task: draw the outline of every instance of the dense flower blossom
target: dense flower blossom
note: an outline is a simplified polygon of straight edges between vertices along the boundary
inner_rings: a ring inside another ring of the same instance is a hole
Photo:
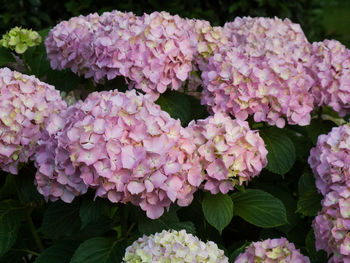
[[[321,193],[324,195],[328,192],[331,185],[336,184],[350,186],[350,156],[349,152],[350,146],[350,123],[339,127],[334,127],[331,132],[326,135],[319,135],[316,147],[311,149],[308,161],[316,178],[316,185]]]
[[[70,68],[75,72],[89,77],[93,76],[96,82],[106,77],[111,80],[117,76],[123,76],[129,79],[131,85],[148,93],[158,94],[164,92],[168,86],[176,90],[180,88],[183,81],[188,78],[192,68],[193,52],[190,40],[190,32],[184,29],[188,26],[185,20],[176,15],[173,16],[166,12],[156,12],[138,17],[130,13],[115,11],[105,13],[99,17],[95,15],[84,17],[80,16],[60,23],[51,31],[45,43],[47,49],[48,57],[51,61],[51,67],[60,69]]]
[[[204,69],[207,63],[207,59],[221,49],[229,44],[227,34],[223,27],[213,27],[208,21],[195,19],[185,19],[186,23],[188,24],[186,29],[190,34],[191,47],[193,48],[194,56],[194,64],[199,66],[200,71]]]
[[[191,158],[196,148],[190,136],[180,124],[180,120],[174,120],[147,96],[139,95],[134,90],[123,93],[113,91],[97,93],[91,93],[85,101],[79,107],[84,113],[79,120],[74,121],[66,133],[67,137],[66,147],[74,166],[81,171],[81,177],[86,185],[96,189],[96,196],[106,197],[113,202],[131,202],[147,212],[147,217],[156,218],[162,215],[164,208],[168,208],[171,203],[177,201],[178,205],[183,206],[189,205],[193,198],[193,194],[202,181],[200,164]]]
[[[57,115],[49,121],[47,128],[40,139],[38,148],[35,155],[35,166],[38,168],[35,177],[35,181],[38,190],[45,198],[47,200],[55,201],[59,199],[69,203],[77,196],[86,193],[87,187],[80,177],[80,170],[74,167],[70,159],[70,154],[67,150],[67,143],[68,141],[67,132],[75,122],[81,120],[84,116],[84,114],[80,107],[83,102],[79,101],[73,106],[69,107],[66,111],[62,111],[60,115]]]
[[[132,245],[127,248],[123,260],[124,263],[133,263],[142,262],[146,263],[157,262],[188,262],[195,263],[200,262],[223,263],[229,263],[228,258],[224,255],[224,251],[218,248],[218,247],[214,242],[210,241],[205,243],[191,234],[187,234],[185,230],[177,231],[173,230],[169,231],[164,230],[160,233],[148,236],[144,236],[135,241]]]
[[[316,241],[316,250],[324,250],[329,254],[327,255],[333,254],[328,263],[350,263],[350,236],[349,232],[350,228],[350,188],[346,186],[333,185],[323,201],[322,202],[322,210],[315,218],[312,225],[314,229]]]
[[[248,123],[237,119],[233,120],[228,116],[220,113],[218,113],[203,120],[194,121],[190,123],[187,129],[192,135],[194,142],[197,146],[197,153],[206,175],[205,180],[204,189],[209,191],[214,194],[219,192],[226,193],[236,185],[241,185],[260,173],[267,163],[267,152],[264,142],[257,132],[250,130]]]
[[[24,29],[20,27],[15,27],[10,30],[10,31],[3,35],[1,40],[0,41],[0,46],[13,50],[17,53],[19,54],[23,54],[28,48],[28,47],[32,47],[40,44],[41,42],[41,36],[35,31],[30,30],[32,29]]]
[[[278,239],[269,239],[262,241],[258,242],[254,242],[247,248],[245,252],[240,254],[235,261],[235,263],[254,263],[258,262],[273,263],[278,263],[282,262],[289,263],[311,263],[308,257],[302,255],[299,250],[295,248],[294,244],[289,242],[286,238],[280,238]]]
[[[62,110],[66,109],[66,104],[61,98],[58,91],[52,86],[40,81],[33,76],[25,75],[7,68],[2,68],[0,71],[0,168],[13,174],[17,174],[18,163],[25,163],[32,158],[37,147],[37,142],[42,136],[42,132],[47,125],[49,120],[57,115]]]
[[[50,64],[53,69],[63,69],[70,68],[74,73],[91,75],[91,69],[93,58],[92,59],[91,44],[95,33],[99,25],[99,17],[96,12],[85,17],[83,16],[74,17],[67,21],[63,21],[57,25],[49,32],[45,42],[47,56],[50,61]]]
[[[208,105],[213,112],[225,112],[233,115],[237,118],[244,120],[252,113],[256,122],[265,121],[272,125],[285,126],[285,117],[289,124],[307,125],[311,121],[310,113],[313,109],[313,97],[310,91],[314,81],[304,65],[311,59],[311,47],[301,30],[299,25],[293,24],[288,20],[260,18],[237,18],[234,22],[228,23],[223,27],[231,34],[229,41],[230,45],[224,46],[209,59],[209,63],[202,74],[204,87],[202,103]]]
[[[311,68],[315,75],[317,81],[313,88],[314,97],[316,101],[315,102],[318,106],[329,105],[343,117],[345,115],[350,113],[350,68],[350,50],[348,49],[338,41],[334,40],[325,40],[322,42],[313,43],[313,57],[314,59],[311,65]]]

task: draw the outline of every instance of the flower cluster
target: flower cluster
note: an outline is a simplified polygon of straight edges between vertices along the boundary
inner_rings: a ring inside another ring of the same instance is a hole
[[[52,86],[40,81],[33,76],[28,76],[3,67],[0,71],[0,168],[13,174],[17,173],[18,164],[27,162],[34,154],[38,144],[38,140],[43,136],[42,134],[50,119],[55,118],[61,111],[66,109],[66,104],[61,98],[58,91]]]
[[[192,137],[197,147],[197,154],[199,158],[206,175],[205,180],[204,189],[209,191],[214,194],[219,192],[226,193],[236,185],[241,185],[260,173],[267,163],[267,151],[265,147],[264,142],[257,132],[250,130],[248,123],[239,119],[233,120],[228,116],[220,113],[213,115],[204,120],[192,121],[187,128]]]
[[[212,27],[208,21],[195,19],[186,19],[188,26],[187,31],[191,32],[190,35],[191,45],[193,49],[194,54],[194,64],[198,66],[201,71],[205,68],[208,58],[214,54],[225,46],[229,44],[225,29],[221,27]]]
[[[57,201],[59,198],[65,202],[70,203],[74,198],[76,196],[86,193],[87,187],[80,177],[80,170],[74,167],[70,159],[70,154],[67,148],[68,137],[67,136],[67,132],[72,126],[76,122],[80,120],[84,117],[84,113],[80,109],[82,102],[80,101],[66,110],[67,111],[62,111],[60,115],[57,115],[49,121],[47,128],[40,139],[38,148],[35,155],[35,165],[37,168],[37,172],[35,176],[35,181],[38,190],[45,198],[46,200]]]
[[[316,241],[316,250],[324,249],[329,255],[333,253],[332,257],[330,258],[328,262],[333,263],[337,263],[350,262],[350,236],[349,232],[350,228],[350,186],[339,186],[333,185],[322,202],[323,207],[314,220],[312,225],[314,229]]]
[[[23,29],[19,27],[15,27],[10,30],[10,31],[3,35],[1,40],[0,41],[0,46],[13,50],[17,53],[19,54],[23,54],[28,48],[28,47],[32,47],[40,44],[41,42],[41,36],[35,31],[30,30],[32,29]]]
[[[68,21],[64,21],[55,26],[49,33],[45,41],[47,56],[50,61],[50,64],[53,69],[63,69],[70,68],[74,73],[92,75],[91,68],[92,55],[89,51],[91,42],[92,42],[94,33],[97,29],[99,24],[98,15],[96,14],[91,14],[85,17],[81,16],[72,18]]]
[[[79,107],[82,114],[66,129],[64,145],[69,154],[74,167],[79,168],[80,176],[86,185],[96,189],[96,196],[106,197],[113,202],[130,202],[146,211],[149,218],[156,218],[161,216],[165,208],[175,201],[182,206],[190,205],[193,195],[201,181],[201,166],[190,157],[196,149],[189,135],[181,126],[179,120],[174,120],[147,96],[139,95],[134,90],[124,93],[113,91],[96,93],[91,93],[88,97]]]
[[[346,124],[339,127],[334,127],[330,133],[326,135],[319,135],[316,147],[311,149],[308,161],[316,178],[316,184],[320,192],[324,195],[328,193],[331,186],[336,184],[341,185],[350,186],[350,156],[349,152],[350,146],[350,124]]]
[[[219,249],[215,243],[211,241],[205,243],[191,234],[187,234],[185,230],[177,231],[173,230],[169,231],[164,230],[160,233],[156,233],[155,235],[145,236],[135,241],[132,245],[127,248],[123,259],[123,263],[133,263],[142,262],[146,263],[157,262],[190,262],[195,263],[200,262],[223,263],[229,263],[228,259],[224,254],[223,250]]]
[[[204,89],[202,103],[208,105],[213,112],[226,112],[244,121],[250,115],[254,115],[255,122],[266,121],[273,126],[284,127],[286,118],[289,124],[307,125],[310,121],[310,113],[313,109],[313,98],[310,91],[314,81],[304,66],[311,57],[310,53],[311,48],[299,26],[294,24],[287,20],[260,18],[238,18],[233,22],[227,23],[224,28],[230,32],[230,45],[225,46],[211,57],[206,68],[202,73]]]
[[[317,81],[312,90],[314,94],[315,102],[318,106],[329,105],[342,116],[350,113],[350,94],[349,90],[350,86],[350,51],[338,41],[334,40],[325,40],[322,42],[313,43],[313,60],[311,68],[315,75]]]
[[[75,72],[89,77],[93,76],[96,81],[100,81],[104,77],[111,79],[121,75],[131,80],[131,85],[146,92],[153,93],[163,93],[170,84],[172,89],[179,89],[183,81],[187,79],[192,68],[193,52],[190,42],[190,33],[184,29],[188,26],[185,20],[176,15],[173,16],[165,12],[155,12],[151,14],[145,14],[141,17],[137,17],[131,13],[115,12],[107,12],[100,16],[94,14],[86,17],[77,17],[59,24],[50,32],[45,42],[49,59],[53,68],[70,68]]]
[[[258,242],[254,242],[247,248],[245,252],[240,254],[235,261],[235,263],[249,263],[262,262],[277,263],[281,262],[290,263],[311,263],[308,257],[302,255],[299,250],[295,248],[294,244],[289,242],[286,238],[280,238],[278,239],[269,239],[262,241]]]

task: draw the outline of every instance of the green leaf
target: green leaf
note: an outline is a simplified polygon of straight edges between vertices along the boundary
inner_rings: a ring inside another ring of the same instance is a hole
[[[205,193],[202,205],[204,216],[207,222],[214,227],[221,233],[224,228],[230,223],[233,216],[233,204],[232,200],[228,195],[224,195],[220,193],[215,195],[209,193]]]
[[[78,86],[79,81],[79,77],[69,70],[58,71],[56,70],[49,70],[47,75],[47,79],[46,82],[52,85],[57,89],[61,91],[69,92],[77,88]]]
[[[20,193],[22,197],[25,202],[33,202],[31,201],[39,202],[44,200],[42,195],[40,194],[39,193],[34,183],[34,178],[26,168],[23,168],[22,172],[24,173],[20,176],[15,176],[16,184]]]
[[[317,212],[321,210],[321,205],[322,195],[318,193],[316,189],[310,189],[301,195],[299,198],[297,206],[297,211],[301,213],[305,216],[316,216]]]
[[[46,49],[45,48],[44,43],[41,43],[40,45],[28,48],[28,49],[24,54],[24,60],[25,64],[29,65],[30,69],[30,71],[26,73],[33,75],[34,75],[39,78],[43,77],[44,76],[48,73],[50,69],[50,65],[48,60],[47,59]]]
[[[168,91],[165,93],[161,94],[159,98],[156,102],[162,109],[170,114],[170,116],[176,119],[180,119],[182,124],[184,125],[188,124],[191,119],[191,106],[190,102],[188,98],[185,94],[175,91]]]
[[[320,134],[327,134],[335,125],[333,122],[329,121],[324,121],[317,119],[312,119],[310,125],[306,126],[305,128],[307,132],[308,137],[312,140],[313,144],[315,144],[316,146],[317,140]]]
[[[5,182],[0,189],[0,199],[5,199],[11,197],[16,196],[16,192],[15,177],[17,176],[10,174],[6,174],[6,177]]]
[[[189,233],[195,234],[196,230],[194,225],[191,221],[180,222],[174,210],[170,210],[170,212],[165,213],[159,218],[155,220],[150,219],[148,218],[140,217],[140,218],[138,222],[138,229],[141,234],[148,235],[163,231],[164,230],[168,230],[172,229],[175,230],[179,230],[177,231],[184,229]]]
[[[299,215],[300,214],[296,213],[297,207],[297,200],[292,194],[289,190],[287,186],[281,183],[279,184],[265,183],[267,184],[259,184],[260,189],[261,189],[271,194],[275,197],[279,199],[284,205],[286,209],[286,211],[287,219],[288,223],[282,226],[277,227],[278,230],[284,233],[288,233],[289,231],[295,227],[295,225],[299,223],[300,219]]]
[[[111,230],[111,228],[115,225],[113,221],[109,218],[105,217],[102,217],[97,220],[99,221],[91,222],[88,224],[76,234],[73,237],[78,240],[85,240],[94,237],[100,236],[107,232]]]
[[[95,222],[102,217],[108,214],[111,209],[111,203],[106,199],[98,198],[94,201],[89,198],[90,199],[86,198],[82,201],[82,206],[81,204],[79,212],[80,218],[82,223],[81,228],[83,228],[87,225],[92,222]]]
[[[125,252],[125,246],[123,243],[110,239],[102,237],[96,237],[88,240],[82,243],[75,252],[72,259],[70,263],[97,263],[95,262],[102,263],[120,263]]]
[[[61,240],[56,243],[43,251],[40,255],[34,262],[35,263],[69,263],[75,251],[79,245],[79,242],[70,240]]]
[[[234,212],[239,216],[248,222],[259,227],[266,228],[270,228],[279,226],[283,225],[287,223],[286,209],[281,201],[270,194],[265,192],[261,190],[252,189],[248,189],[244,192],[237,192],[232,195],[233,202],[235,207]]]
[[[316,189],[315,182],[315,177],[310,173],[303,173],[298,182],[298,191],[300,195],[304,194],[305,193],[309,190],[312,189]]]
[[[79,230],[80,226],[79,210],[79,206],[77,202],[74,202],[70,204],[63,203],[62,201],[58,201],[49,205],[49,206],[45,212],[42,224],[39,231],[45,234],[45,236],[49,237],[53,239],[57,239],[60,237],[67,236]]]
[[[0,67],[5,65],[11,62],[15,62],[15,60],[9,49],[3,48],[1,46],[0,51]]]
[[[294,164],[295,160],[295,148],[293,143],[289,137],[281,130],[273,127],[274,128],[263,129],[260,134],[264,141],[266,145],[268,152],[267,158],[268,162],[266,169],[274,173],[281,175],[285,174],[291,169]]]
[[[316,216],[318,211],[321,209],[321,205],[322,195],[318,193],[318,191],[315,185],[315,180],[314,176],[310,173],[304,173],[300,178],[298,183],[298,187],[299,197],[297,207],[297,212],[299,212],[305,216]]]
[[[0,202],[0,256],[4,255],[12,246],[16,241],[22,217],[23,208],[14,200],[6,200]]]

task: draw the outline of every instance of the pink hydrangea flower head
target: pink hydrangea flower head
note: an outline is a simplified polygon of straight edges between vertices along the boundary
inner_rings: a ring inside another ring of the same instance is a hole
[[[168,231],[164,230],[160,233],[148,236],[144,236],[135,241],[132,245],[127,248],[123,259],[123,263],[144,262],[144,263],[159,262],[191,262],[195,263],[199,262],[222,263],[229,263],[228,258],[224,255],[224,251],[218,248],[217,244],[211,241],[205,243],[195,236],[191,234],[187,234],[185,230],[178,231],[172,230]]]
[[[124,93],[116,91],[92,92],[79,107],[83,113],[78,120],[73,123],[66,133],[67,137],[66,147],[73,165],[81,171],[81,177],[86,185],[96,189],[96,196],[106,197],[113,202],[130,202],[147,212],[147,216],[151,218],[157,218],[163,214],[164,208],[168,208],[173,201],[182,206],[189,205],[193,198],[193,194],[201,182],[201,173],[200,165],[196,159],[192,158],[195,147],[190,136],[181,126],[179,120],[172,119],[169,114],[161,110],[148,96],[138,95],[135,90]]]
[[[56,117],[61,111],[66,109],[66,104],[61,98],[58,91],[52,86],[42,82],[33,76],[25,75],[7,68],[2,68],[0,71],[0,168],[5,171],[15,174],[17,174],[18,163],[25,163],[32,158],[38,145],[38,141],[42,136],[44,130],[48,124],[49,120]]]
[[[333,184],[337,184],[350,186],[350,156],[349,152],[350,146],[350,124],[346,124],[339,127],[335,127],[326,135],[319,135],[316,147],[311,149],[308,161],[312,169],[316,179],[316,185],[321,193],[325,195]]]
[[[247,248],[245,252],[240,254],[235,261],[235,263],[253,263],[257,262],[276,263],[282,262],[289,263],[311,263],[308,257],[302,255],[298,249],[296,249],[294,244],[289,242],[286,238],[279,238],[277,239],[269,239],[262,241],[254,242]]]
[[[225,194],[230,190],[233,190],[235,185],[241,185],[245,182],[258,175],[267,163],[267,151],[263,140],[259,135],[257,131],[250,130],[247,122],[237,119],[233,120],[228,116],[222,113],[218,113],[213,116],[211,116],[206,119],[191,122],[187,128],[197,146],[197,154],[205,174],[205,179],[204,188],[214,194],[221,192]]]
[[[68,142],[67,132],[75,122],[80,120],[84,114],[80,109],[82,102],[80,101],[69,107],[66,111],[62,111],[60,115],[57,115],[49,121],[48,127],[49,127],[40,139],[38,148],[35,154],[35,165],[37,168],[37,172],[35,176],[35,183],[39,192],[48,200],[55,201],[60,199],[68,203],[72,202],[75,196],[76,196],[86,193],[88,188],[80,177],[81,173],[79,168],[74,167],[70,159],[70,155],[67,149],[67,140]]]
[[[346,263],[350,262],[350,237],[349,233],[350,225],[350,188],[346,186],[333,185],[322,202],[322,209],[315,218],[312,225],[315,233],[316,243],[316,250],[325,250],[330,255],[332,255],[328,262],[333,263]]]
[[[176,90],[180,88],[183,81],[188,78],[192,68],[193,52],[190,39],[191,32],[186,29],[187,25],[186,21],[177,15],[173,16],[166,12],[156,12],[138,17],[131,13],[125,13],[117,11],[103,13],[101,16],[94,14],[86,17],[80,16],[59,24],[51,31],[45,43],[50,61],[53,68],[70,68],[75,72],[86,77],[94,77],[96,82],[102,81],[106,77],[111,80],[117,76],[123,76],[130,80],[130,86],[151,94],[155,97],[169,88]]]
[[[307,63],[312,60],[311,53],[312,48],[299,24],[292,23],[289,19],[270,18],[260,17],[237,17],[234,21],[225,23],[224,27],[225,33],[228,36],[230,45],[235,46],[240,46],[244,47],[244,50],[252,56],[257,56],[259,57],[264,55],[269,57],[280,56],[286,56],[284,60],[296,62],[298,60]]]
[[[316,77],[316,82],[312,90],[315,98],[315,104],[318,106],[329,105],[343,117],[345,115],[350,113],[350,67],[350,50],[348,49],[338,41],[334,40],[325,40],[322,42],[317,42],[313,43],[313,62],[310,66]]]
[[[130,67],[134,64],[131,48],[131,43],[135,38],[135,36],[143,32],[145,28],[140,18],[136,16],[131,12],[125,13],[117,11],[105,12],[99,18],[99,26],[93,36],[93,39],[90,45],[91,49],[93,64],[92,62],[91,72],[85,75],[86,78],[93,76],[96,82],[101,82],[104,78],[111,79],[115,78],[117,76],[121,76],[130,77]]]
[[[249,115],[254,115],[255,122],[266,121],[271,125],[275,125],[281,128],[285,126],[285,119],[290,124],[306,125],[310,123],[310,113],[313,109],[313,97],[310,91],[314,81],[304,65],[311,55],[311,48],[299,27],[287,20],[256,18],[238,18],[233,22],[227,23],[224,28],[231,33],[230,45],[225,46],[209,58],[209,62],[202,74],[204,88],[202,100],[202,104],[208,105],[209,109],[214,112],[223,112],[231,114],[244,121]]]

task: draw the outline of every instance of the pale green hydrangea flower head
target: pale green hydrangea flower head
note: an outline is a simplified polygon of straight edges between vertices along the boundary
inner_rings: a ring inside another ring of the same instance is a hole
[[[23,54],[28,48],[29,47],[35,46],[40,44],[42,40],[40,35],[37,32],[30,29],[24,29],[20,27],[15,27],[2,36],[2,38],[0,41],[0,46],[13,50],[17,53],[19,54]]]
[[[172,230],[168,231],[164,230],[160,233],[156,233],[155,235],[145,236],[137,240],[130,246],[126,249],[126,253],[123,259],[125,263],[149,263],[153,262],[166,263],[172,263],[189,262],[193,263],[197,262],[220,263],[229,263],[228,259],[224,254],[223,250],[219,249],[215,243],[211,241],[204,243],[196,237],[191,234],[187,234],[185,230],[178,231]]]

